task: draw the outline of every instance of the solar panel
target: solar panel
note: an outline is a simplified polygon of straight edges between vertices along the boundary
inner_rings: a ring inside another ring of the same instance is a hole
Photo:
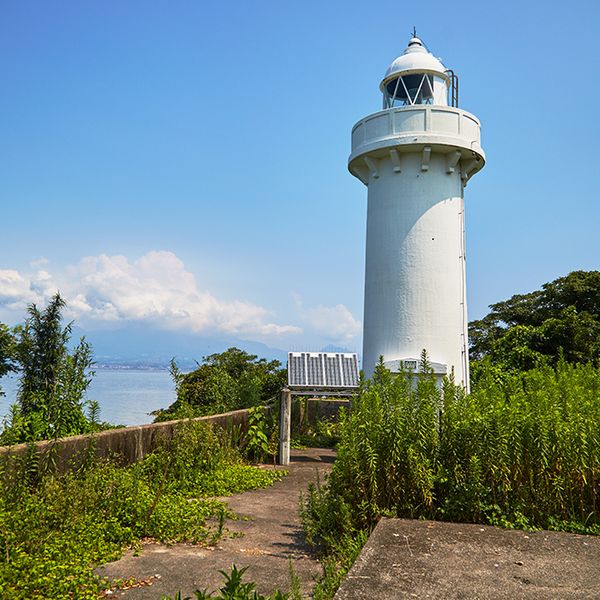
[[[358,388],[359,380],[358,355],[354,353],[302,352],[289,352],[288,357],[288,387],[293,388],[314,388],[335,389]]]

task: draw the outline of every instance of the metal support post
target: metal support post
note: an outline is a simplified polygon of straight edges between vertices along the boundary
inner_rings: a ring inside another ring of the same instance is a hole
[[[281,391],[279,430],[279,465],[289,466],[290,458],[291,423],[291,399],[292,395],[290,390],[286,388]]]

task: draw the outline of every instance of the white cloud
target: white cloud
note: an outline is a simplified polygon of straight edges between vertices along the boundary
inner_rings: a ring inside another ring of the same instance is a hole
[[[94,327],[109,324],[144,323],[165,329],[191,331],[204,334],[223,333],[244,338],[272,341],[277,338],[283,343],[290,343],[300,334],[307,336],[315,343],[351,344],[360,333],[361,325],[344,304],[305,306],[300,296],[293,294],[295,318],[304,325],[303,329],[293,324],[275,323],[267,308],[242,300],[223,301],[200,287],[195,277],[174,253],[166,251],[152,251],[133,261],[122,255],[110,256],[104,254],[83,258],[80,262],[65,269],[53,269],[46,259],[40,259],[31,264],[31,271],[26,273],[11,269],[0,270],[0,317],[6,318],[10,314],[22,316],[26,306],[32,302],[42,306],[59,290],[67,304],[66,317],[86,327]]]
[[[40,284],[44,283],[46,274],[45,273],[38,279],[35,273],[31,276],[25,276],[15,270],[0,270],[0,305],[12,310],[19,309],[26,303],[37,302],[43,300],[43,296],[38,293],[41,288]]]
[[[52,274],[47,270],[39,270],[26,274],[13,270],[0,270],[0,307],[12,310],[21,310],[31,302],[43,304],[58,290],[67,302],[69,317],[89,323],[119,321],[146,322],[170,329],[185,329],[200,333],[220,332],[243,336],[270,337],[301,333],[301,329],[293,325],[271,323],[269,311],[262,307],[245,301],[223,301],[200,289],[193,274],[187,271],[181,260],[170,251],[152,251],[132,262],[123,256],[102,255],[84,258],[76,265]],[[48,268],[48,264],[37,261],[35,266]]]
[[[360,333],[361,327],[360,321],[356,320],[348,308],[343,304],[339,304],[332,306],[319,305],[315,307],[305,307],[299,295],[293,293],[293,296],[297,311],[302,320],[315,332],[336,343],[347,344],[353,341],[356,336]]]

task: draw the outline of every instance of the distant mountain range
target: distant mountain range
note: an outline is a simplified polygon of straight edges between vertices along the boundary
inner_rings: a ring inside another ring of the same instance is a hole
[[[260,357],[280,361],[284,366],[287,361],[287,351],[279,348],[274,348],[260,342],[243,340],[232,337],[208,337],[185,332],[168,331],[141,326],[129,326],[123,329],[87,331],[77,327],[73,328],[73,343],[83,336],[91,344],[97,368],[167,369],[171,358],[175,358],[178,365],[183,371],[194,369],[203,357],[215,353],[220,353],[233,346]],[[329,345],[319,350],[330,352],[348,352],[345,348]]]
[[[175,358],[178,365],[183,371],[192,369],[207,355],[221,352],[233,346],[264,358],[280,360],[284,365],[287,360],[287,352],[277,348],[273,348],[261,343],[233,338],[216,338],[201,336],[185,332],[174,332],[138,326],[131,326],[124,329],[85,331],[77,327],[73,328],[73,342],[84,336],[92,346],[94,358],[97,367],[121,368],[138,368],[159,369],[168,368],[171,359]]]

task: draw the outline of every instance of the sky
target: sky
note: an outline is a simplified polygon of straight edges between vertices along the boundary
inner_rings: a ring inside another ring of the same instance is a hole
[[[0,11],[0,322],[19,323],[29,302],[44,303],[58,289],[68,302],[70,316],[85,330],[137,327],[253,340],[288,350],[313,349],[330,344],[360,351],[361,341],[367,189],[346,171],[352,124],[382,107],[378,85],[388,65],[404,51],[414,25],[429,49],[460,76],[460,106],[480,118],[487,164],[466,186],[468,303],[470,319],[484,316],[488,305],[534,288],[577,269],[600,269],[600,221],[596,180],[600,54],[596,29],[600,19],[600,3],[593,1],[552,2],[304,2],[79,1],[43,2],[3,0]]]

